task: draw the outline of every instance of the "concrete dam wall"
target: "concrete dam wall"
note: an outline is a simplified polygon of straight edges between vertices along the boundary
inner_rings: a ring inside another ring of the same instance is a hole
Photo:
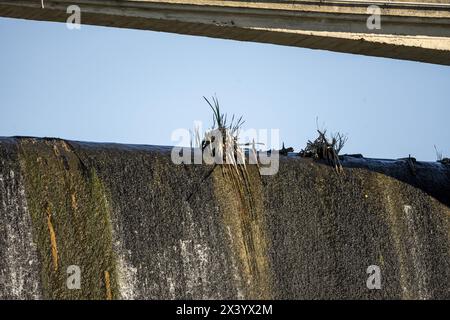
[[[85,143],[52,139],[20,138],[0,138],[0,299],[352,299],[450,299],[450,167],[440,163],[411,162],[403,160],[378,160],[350,157],[343,157],[344,173],[339,175],[328,165],[309,159],[281,156],[279,173],[273,176],[260,176],[256,166],[248,166],[248,177],[245,188],[237,184],[223,168],[204,165],[174,165],[170,158],[170,148],[164,147]],[[367,268],[372,265],[380,266],[381,290],[369,290],[366,284],[368,277]],[[80,289],[68,288],[73,266],[79,267]]]

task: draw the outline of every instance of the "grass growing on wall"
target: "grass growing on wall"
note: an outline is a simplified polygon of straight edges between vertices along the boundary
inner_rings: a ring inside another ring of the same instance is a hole
[[[34,240],[37,244],[41,267],[41,280],[45,298],[54,299],[111,299],[118,298],[115,263],[112,251],[112,242],[110,213],[104,187],[93,169],[83,167],[76,155],[63,140],[46,140],[45,144],[36,142],[32,139],[21,140],[20,151],[21,168],[25,177],[26,193],[29,209],[33,222]],[[68,290],[66,282],[69,276],[66,269],[72,265],[80,266],[81,272],[81,290]]]

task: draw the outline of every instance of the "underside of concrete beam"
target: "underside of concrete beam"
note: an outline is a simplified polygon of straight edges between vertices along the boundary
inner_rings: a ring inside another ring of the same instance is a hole
[[[75,0],[43,1],[44,9],[41,0],[0,0],[0,16],[5,17],[47,21],[66,22],[71,13],[67,13],[68,5],[78,5],[81,9],[81,24],[160,31],[182,34],[284,45],[349,53],[450,65],[450,0],[423,0],[427,3],[415,0],[390,2],[386,3],[379,1],[269,1],[265,0],[249,2],[240,1],[182,0],[143,0],[123,1]],[[367,29],[367,20],[370,15],[367,10],[369,5],[376,5],[380,8],[381,18],[381,29]]]

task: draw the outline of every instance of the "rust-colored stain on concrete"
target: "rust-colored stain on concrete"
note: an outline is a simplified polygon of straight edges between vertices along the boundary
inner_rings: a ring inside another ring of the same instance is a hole
[[[57,246],[56,235],[51,219],[51,210],[49,206],[47,206],[47,225],[49,230],[51,245],[51,251],[52,255],[53,267],[55,272],[58,271],[58,251]]]
[[[110,275],[108,271],[105,271],[104,274],[105,279],[106,295],[106,299],[108,300],[112,300],[112,295],[110,281]]]

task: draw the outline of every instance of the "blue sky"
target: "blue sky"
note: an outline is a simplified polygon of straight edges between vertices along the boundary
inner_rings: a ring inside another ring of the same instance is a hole
[[[64,24],[7,19],[0,20],[0,136],[26,135],[31,136],[47,136],[86,141],[171,145],[171,132],[178,128],[191,128],[195,119],[211,125],[211,113],[202,97],[216,94],[225,112],[241,115],[246,119],[245,128],[279,128],[282,141],[298,150],[309,140],[315,138],[316,119],[330,131],[347,133],[349,139],[343,153],[361,153],[366,157],[395,158],[411,155],[421,160],[436,160],[434,144],[446,155],[450,157],[450,67],[429,64],[272,45],[223,40],[145,31],[82,26],[81,30],[68,30]]]

